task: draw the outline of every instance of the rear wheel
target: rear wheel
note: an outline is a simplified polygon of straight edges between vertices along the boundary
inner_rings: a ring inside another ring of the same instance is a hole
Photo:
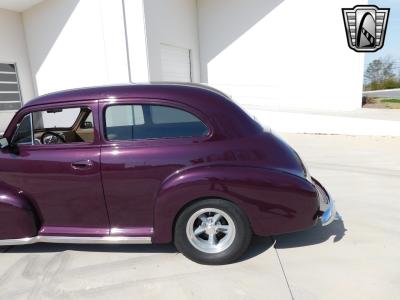
[[[175,245],[180,252],[190,259],[199,263],[206,264],[225,264],[233,262],[240,258],[248,248],[252,237],[252,232],[246,216],[238,207],[229,201],[218,199],[207,199],[195,203],[184,210],[177,219],[175,227]]]

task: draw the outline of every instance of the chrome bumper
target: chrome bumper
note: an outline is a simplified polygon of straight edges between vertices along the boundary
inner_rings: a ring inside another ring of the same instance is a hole
[[[333,222],[337,218],[337,214],[335,206],[334,201],[324,187],[314,178],[312,178],[313,181],[317,191],[320,204],[320,219],[322,226],[326,226]]]

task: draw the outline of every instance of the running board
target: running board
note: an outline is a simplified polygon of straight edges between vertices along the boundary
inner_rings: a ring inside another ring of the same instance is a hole
[[[15,239],[0,240],[0,246],[11,246],[32,244],[39,243],[55,243],[78,244],[152,244],[151,237],[122,237],[116,236],[94,237],[79,237],[57,236],[37,236],[29,238]]]

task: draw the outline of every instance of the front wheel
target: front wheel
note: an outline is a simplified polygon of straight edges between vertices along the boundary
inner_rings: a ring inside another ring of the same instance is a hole
[[[176,222],[175,229],[175,246],[180,252],[193,261],[203,264],[225,264],[234,262],[242,256],[249,246],[252,236],[252,232],[246,215],[235,205],[231,202],[219,199],[207,199],[199,201],[188,207],[180,214]]]

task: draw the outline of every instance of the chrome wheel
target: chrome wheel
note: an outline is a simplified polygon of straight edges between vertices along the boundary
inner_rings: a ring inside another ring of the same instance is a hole
[[[186,230],[187,237],[191,244],[198,250],[207,253],[218,253],[224,251],[232,245],[236,235],[236,228],[232,219],[228,214],[221,210],[213,208],[203,208],[194,213],[189,219],[187,223]]]

